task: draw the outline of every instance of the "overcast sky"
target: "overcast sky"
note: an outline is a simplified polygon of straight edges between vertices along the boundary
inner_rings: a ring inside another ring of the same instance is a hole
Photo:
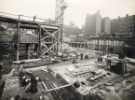
[[[135,0],[64,0],[67,2],[68,6],[68,7],[65,12],[65,24],[70,24],[68,23],[73,22],[77,25],[80,26],[84,23],[86,14],[89,13],[91,14],[97,12],[95,11],[100,10],[102,17],[107,16],[111,18],[115,18],[118,16],[124,16],[127,14],[131,15],[134,14],[135,14]],[[34,16],[35,15],[42,18],[49,18],[54,19],[55,17],[55,0],[0,0],[0,11],[8,12],[16,14],[22,14],[30,16]]]

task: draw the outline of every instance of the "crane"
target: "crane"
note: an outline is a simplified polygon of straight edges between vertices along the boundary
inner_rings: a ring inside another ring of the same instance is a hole
[[[56,5],[55,18],[56,24],[60,26],[60,33],[58,37],[60,45],[59,43],[60,46],[61,44],[60,48],[61,46],[61,50],[62,48],[63,34],[63,30],[64,18],[64,12],[67,7],[67,5],[64,0],[56,0]]]

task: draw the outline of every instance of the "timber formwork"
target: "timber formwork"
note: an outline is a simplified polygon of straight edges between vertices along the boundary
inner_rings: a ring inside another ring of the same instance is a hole
[[[59,36],[60,28],[59,26],[55,24],[51,24],[44,22],[44,20],[40,22],[41,21],[35,21],[35,16],[32,20],[28,20],[24,19],[24,16],[20,15],[16,17],[18,18],[9,17],[1,15],[0,16],[0,26],[4,25],[10,29],[14,30],[14,39],[11,41],[4,41],[4,43],[10,43],[14,44],[14,48],[16,53],[15,54],[15,60],[26,59],[31,59],[32,57],[37,58],[45,56],[56,56],[59,48],[59,42],[60,34]]]

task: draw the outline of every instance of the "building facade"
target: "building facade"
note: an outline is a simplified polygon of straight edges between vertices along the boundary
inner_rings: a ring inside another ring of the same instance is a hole
[[[101,33],[101,28],[102,30],[101,26],[102,22],[102,18],[99,11],[95,14],[96,20],[96,35],[102,34]]]
[[[100,36],[106,34],[111,34],[111,21],[109,17],[102,18],[102,17],[99,11],[97,12],[96,13],[91,15],[87,15],[85,25],[85,33],[86,33],[93,36],[93,35],[96,36]]]
[[[106,17],[102,19],[102,33],[105,34],[111,34],[111,19],[110,21],[109,17]]]
[[[126,17],[120,17],[116,19],[113,19],[111,23],[111,27],[112,25],[111,29],[111,33],[117,35],[129,37],[135,36],[135,15],[130,16],[128,15],[124,16]]]
[[[130,15],[132,16],[127,15],[124,17],[118,17],[117,19],[113,19],[111,22],[112,27],[111,28],[111,32],[114,36],[120,38],[118,39],[123,39],[125,45],[124,47],[126,56],[135,58],[135,53],[134,55],[135,47],[135,40],[134,42],[135,38],[135,15]]]
[[[84,29],[85,33],[89,36],[93,35],[92,36],[94,35],[95,36],[101,33],[101,25],[102,19],[99,11],[94,14],[88,14],[86,17],[86,19]]]

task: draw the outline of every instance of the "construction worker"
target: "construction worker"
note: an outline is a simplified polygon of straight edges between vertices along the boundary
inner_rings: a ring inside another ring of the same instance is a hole
[[[37,81],[39,80],[31,73],[27,73],[30,78],[30,82],[29,80],[28,83],[26,85],[25,90],[26,92],[35,93],[38,91],[37,85],[38,85]]]
[[[111,59],[107,56],[106,62],[107,70],[110,70],[111,64]]]
[[[26,86],[26,82],[25,79],[26,81],[26,76],[24,70],[23,71],[23,66],[21,65],[18,71],[19,75],[19,80],[21,88],[22,87]]]
[[[84,56],[82,52],[80,55],[80,59],[83,60],[83,56]]]

